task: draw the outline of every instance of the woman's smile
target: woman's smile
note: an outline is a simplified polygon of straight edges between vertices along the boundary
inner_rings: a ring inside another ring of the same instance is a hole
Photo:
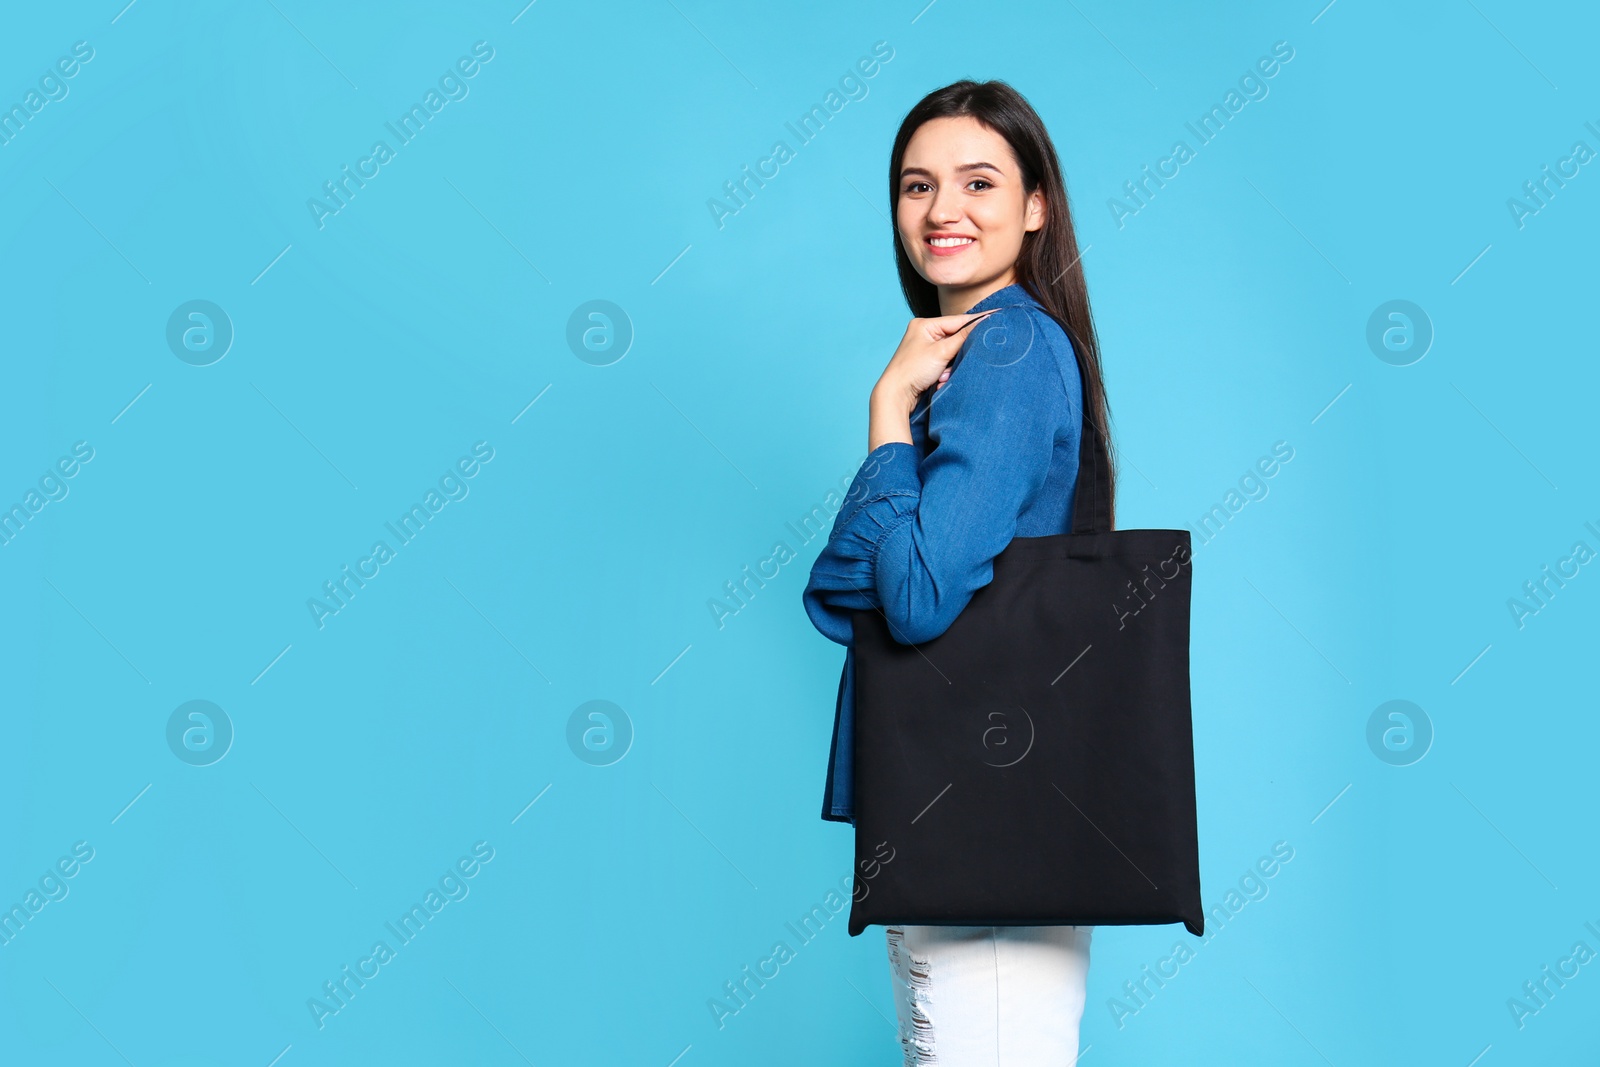
[[[931,253],[936,256],[952,256],[960,253],[976,243],[976,239],[968,236],[934,234],[925,239]]]

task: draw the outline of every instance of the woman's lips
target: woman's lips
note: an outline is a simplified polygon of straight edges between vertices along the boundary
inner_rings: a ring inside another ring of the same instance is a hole
[[[975,244],[976,240],[972,238],[949,240],[942,238],[928,238],[923,242],[933,256],[947,257],[961,254]],[[942,244],[934,244],[935,240],[939,240]]]

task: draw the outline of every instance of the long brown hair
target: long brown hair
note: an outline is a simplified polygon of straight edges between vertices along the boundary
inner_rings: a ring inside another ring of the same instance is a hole
[[[1004,81],[958,81],[928,94],[912,108],[903,121],[893,144],[889,172],[891,219],[897,221],[901,169],[907,145],[918,128],[934,118],[967,116],[998,133],[1008,142],[1020,166],[1025,196],[1042,187],[1045,201],[1045,224],[1038,230],[1025,233],[1015,269],[1019,284],[1062,325],[1079,356],[1087,433],[1093,428],[1100,430],[1111,465],[1111,516],[1114,529],[1115,465],[1098,342],[1064,182],[1055,147],[1039,115],[1022,95]],[[899,239],[897,224],[891,221],[897,267],[904,294],[914,317],[941,316],[937,287],[918,274]]]

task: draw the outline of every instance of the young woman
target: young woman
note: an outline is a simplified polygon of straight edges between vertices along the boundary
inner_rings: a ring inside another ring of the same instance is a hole
[[[944,633],[977,590],[993,580],[992,561],[1012,539],[1069,532],[1083,422],[1105,430],[1107,411],[1088,296],[1057,154],[1042,121],[1024,98],[1004,82],[962,80],[930,94],[909,111],[891,153],[890,191],[899,279],[914,318],[870,396],[869,449],[802,595],[805,610],[821,634],[849,648],[854,610],[881,610],[897,642],[916,645]],[[887,929],[887,942],[905,1063],[957,1066],[1075,1063],[1092,927],[908,927]],[[853,650],[848,650],[841,679],[822,817],[853,823],[852,700]]]

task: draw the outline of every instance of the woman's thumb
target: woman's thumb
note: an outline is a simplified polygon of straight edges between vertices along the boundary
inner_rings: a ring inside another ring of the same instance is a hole
[[[934,325],[943,334],[946,339],[960,335],[972,324],[1000,309],[990,309],[983,312],[952,315],[940,317],[933,320]]]

